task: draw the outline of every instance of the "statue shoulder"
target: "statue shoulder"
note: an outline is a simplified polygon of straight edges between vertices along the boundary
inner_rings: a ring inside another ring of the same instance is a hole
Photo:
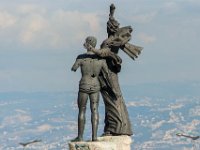
[[[87,54],[83,53],[85,54],[82,54],[78,55],[76,59],[83,59],[87,57]]]

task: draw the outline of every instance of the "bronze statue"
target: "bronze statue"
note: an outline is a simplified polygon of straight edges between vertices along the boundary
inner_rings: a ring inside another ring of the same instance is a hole
[[[134,133],[132,131],[128,113],[120,88],[118,78],[118,74],[121,70],[122,59],[118,56],[118,52],[121,48],[124,52],[134,60],[141,53],[142,47],[136,46],[128,43],[131,38],[131,34],[133,30],[131,26],[121,27],[117,20],[116,21],[114,17],[115,7],[113,3],[110,7],[109,19],[107,23],[107,27],[108,39],[104,40],[101,46],[100,50],[95,49],[96,43],[96,38],[92,37],[87,37],[84,46],[87,50],[87,53],[78,56],[75,63],[71,69],[75,72],[80,65],[81,69],[82,77],[79,84],[78,105],[79,109],[78,122],[78,137],[72,141],[79,141],[83,140],[83,134],[85,122],[85,117],[86,105],[88,97],[90,98],[90,106],[92,114],[91,120],[92,124],[92,140],[95,141],[97,140],[97,132],[99,116],[98,113],[99,91],[101,91],[105,106],[105,121],[104,131],[103,135],[131,135]]]
[[[86,107],[88,96],[90,100],[91,117],[92,129],[92,141],[96,141],[97,139],[97,133],[99,118],[98,109],[99,99],[100,83],[98,78],[101,71],[105,72],[106,74],[108,73],[108,69],[105,60],[101,58],[95,54],[89,49],[88,50],[88,45],[89,45],[93,48],[95,48],[96,44],[97,41],[95,37],[88,36],[86,39],[84,46],[87,50],[87,51],[88,52],[78,56],[71,70],[75,72],[80,65],[82,77],[79,83],[78,104],[79,111],[78,118],[78,137],[71,141],[82,141],[83,139],[83,135],[85,123],[85,117]]]
[[[107,23],[107,29],[108,37],[101,45],[101,49],[97,50],[90,46],[89,47],[94,53],[101,57],[105,59],[108,67],[109,78],[105,78],[104,72],[102,71],[103,75],[98,78],[101,84],[101,93],[104,101],[105,107],[105,120],[104,135],[133,135],[127,109],[121,92],[118,80],[118,74],[121,69],[121,65],[122,61],[120,57],[117,55],[119,50],[120,49],[130,56],[133,60],[138,57],[143,47],[136,46],[129,43],[131,36],[132,29],[131,26],[128,26],[120,28],[119,26],[120,24],[115,20],[114,15],[115,8],[114,4],[111,4],[110,9],[109,19]]]

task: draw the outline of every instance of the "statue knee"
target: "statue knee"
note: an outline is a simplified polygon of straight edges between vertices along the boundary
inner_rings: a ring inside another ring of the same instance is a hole
[[[97,113],[98,111],[96,107],[94,109],[93,107],[91,111],[93,112],[91,113]]]
[[[79,116],[80,118],[84,118],[85,116],[86,111],[86,107],[80,107],[79,110]]]
[[[79,107],[79,112],[84,113],[86,112],[86,106],[83,106]]]

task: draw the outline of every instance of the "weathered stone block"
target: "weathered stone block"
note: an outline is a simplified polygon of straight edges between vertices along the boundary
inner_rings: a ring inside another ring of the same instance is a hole
[[[69,145],[69,149],[72,150],[131,150],[131,146],[132,140],[130,136],[103,136],[105,137],[100,137],[99,136],[98,141],[92,142],[88,142],[82,141],[84,142],[70,142]]]

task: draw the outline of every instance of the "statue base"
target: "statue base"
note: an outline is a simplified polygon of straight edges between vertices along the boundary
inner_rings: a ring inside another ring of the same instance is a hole
[[[121,136],[108,136],[98,137],[98,141],[94,141],[85,142],[87,141],[77,142],[70,142],[69,145],[69,150],[131,150],[131,146],[132,140],[130,136],[126,136],[125,135]]]

